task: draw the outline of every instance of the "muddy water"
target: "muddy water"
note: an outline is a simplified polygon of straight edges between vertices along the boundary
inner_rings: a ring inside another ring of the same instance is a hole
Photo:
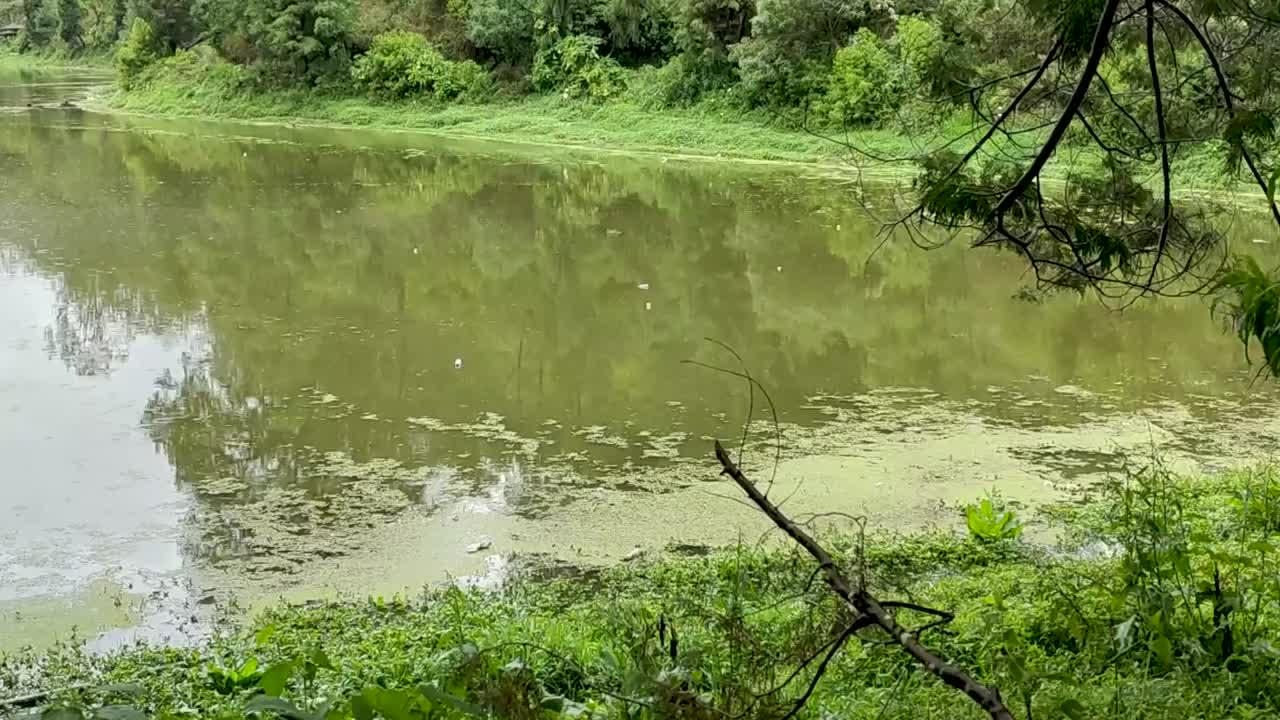
[[[338,593],[389,593],[453,577],[488,583],[518,562],[586,564],[618,561],[634,551],[754,539],[764,527],[715,479],[709,438],[740,438],[750,415],[747,466],[787,494],[792,511],[866,513],[883,525],[950,524],[954,505],[992,488],[1032,504],[1118,467],[1126,453],[1160,452],[1189,467],[1220,467],[1270,453],[1280,429],[1272,387],[1253,383],[1241,353],[1198,300],[1141,305],[1118,315],[1089,299],[1015,300],[1022,278],[1015,258],[954,247],[928,253],[895,241],[876,251],[878,223],[850,183],[809,171],[607,156],[390,134],[119,118],[59,107],[94,84],[94,78],[0,76],[0,645],[0,649],[63,635],[74,625],[103,647],[135,637],[198,638],[213,609]],[[731,346],[770,393],[780,422],[738,380],[684,361],[738,368],[737,359],[705,337]],[[1269,237],[1265,220],[1241,216],[1232,225],[1242,243]]]

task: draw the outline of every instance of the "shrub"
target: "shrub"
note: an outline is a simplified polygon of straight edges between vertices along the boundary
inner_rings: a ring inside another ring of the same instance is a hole
[[[45,0],[23,0],[22,5],[23,17],[25,25],[20,42],[20,48],[24,50],[47,46],[59,29],[59,20]]]
[[[932,77],[946,49],[946,44],[941,29],[933,22],[918,16],[907,16],[898,18],[895,41],[906,78],[914,88],[918,89]]]
[[[886,23],[888,6],[859,0],[757,0],[758,11],[751,23],[751,35],[730,49],[730,54],[737,63],[748,100],[756,105],[793,106],[822,93],[833,56],[860,27],[878,27]]]
[[[603,42],[598,38],[584,35],[571,35],[538,52],[535,58],[532,76],[535,87],[543,91],[558,90],[571,97],[585,97],[595,100],[601,100],[617,94],[626,88],[624,74],[619,64],[611,58],[600,57],[597,47]]]
[[[899,75],[893,57],[878,36],[867,28],[862,28],[855,34],[851,43],[836,53],[825,99],[825,107],[832,122],[843,125],[872,122],[891,112],[899,105]]]
[[[533,58],[535,42],[535,17],[520,0],[472,0],[467,4],[466,29],[467,38],[477,47],[487,51],[501,61],[524,67]]]
[[[674,51],[674,4],[668,0],[600,0],[598,11],[600,22],[606,30],[611,55],[618,58],[621,63],[632,66],[663,61],[671,56]]]
[[[58,6],[59,10],[59,34],[65,46],[70,49],[79,49],[83,44],[80,0],[59,0]]]
[[[301,80],[314,85],[330,84],[350,77],[350,51],[355,23],[355,0],[246,0],[245,6],[248,19],[246,38],[257,51],[266,68],[263,77]]]
[[[357,60],[352,69],[352,77],[357,86],[374,95],[388,98],[399,99],[420,95],[430,95],[442,100],[450,100],[462,96],[483,94],[491,84],[486,72],[474,62],[450,62],[421,35],[404,31],[393,31],[376,36],[368,52]]]
[[[116,55],[116,64],[119,82],[125,90],[130,89],[142,72],[159,59],[156,36],[152,27],[144,18],[136,17],[125,40],[121,45]]]
[[[199,29],[196,17],[192,13],[192,3],[188,0],[131,0],[130,7],[133,15],[144,20],[152,28],[153,38],[152,44],[159,55],[164,56],[192,44],[199,35]]]

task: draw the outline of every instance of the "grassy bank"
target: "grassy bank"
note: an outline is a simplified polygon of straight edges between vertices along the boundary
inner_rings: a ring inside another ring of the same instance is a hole
[[[118,92],[110,101],[115,109],[143,114],[291,123],[307,123],[351,127],[429,131],[463,137],[664,154],[796,162],[841,162],[848,156],[836,142],[797,130],[787,130],[778,119],[707,108],[654,112],[628,100],[598,104],[550,96],[498,99],[482,104],[442,104],[431,102],[382,103],[368,98],[299,91],[269,91],[247,92],[230,87],[215,76],[191,83],[155,75],[129,92]],[[901,152],[911,142],[903,134],[887,131],[864,131],[857,140],[880,153]]]
[[[905,119],[898,128],[847,130],[806,127],[802,116],[742,110],[731,102],[711,100],[692,107],[654,109],[652,90],[638,77],[623,95],[602,104],[552,95],[495,96],[483,103],[420,101],[386,102],[345,92],[264,89],[245,80],[244,69],[192,53],[170,59],[148,70],[127,90],[119,89],[105,101],[111,110],[155,116],[204,118],[284,124],[423,131],[457,137],[659,155],[831,165],[866,175],[904,176],[918,171],[914,158],[945,145],[960,151],[977,137],[971,117],[959,110],[940,120]],[[1225,149],[1210,142],[1177,157],[1174,163],[1175,186],[1182,192],[1229,190],[1256,194],[1256,187],[1225,174]],[[1046,177],[1102,173],[1102,157],[1087,143],[1078,147],[1068,144],[1047,166]],[[1028,152],[1042,137],[1034,131],[1007,136],[998,135],[987,144],[990,157]]]
[[[14,43],[0,43],[0,69],[25,70],[50,70],[91,69],[112,72],[114,65],[114,54],[110,51],[89,51],[73,53],[54,49],[47,49],[36,52],[18,53]]]
[[[812,562],[783,546],[732,548],[701,558],[669,557],[579,578],[519,581],[498,594],[454,589],[413,598],[276,608],[245,629],[227,630],[201,649],[132,648],[108,657],[89,657],[74,645],[0,659],[0,696],[53,691],[28,703],[48,707],[129,706],[153,717],[241,718],[253,707],[285,717],[437,717],[782,718],[813,679],[825,651],[851,620],[814,576]],[[1260,718],[1280,714],[1280,584],[1274,571],[1280,540],[1280,474],[1265,468],[1210,478],[1180,478],[1152,468],[1111,484],[1083,504],[1054,509],[1044,519],[1059,526],[1060,546],[1048,549],[1017,540],[936,535],[870,538],[860,563],[855,539],[825,534],[850,572],[860,565],[878,594],[952,612],[955,618],[920,635],[943,656],[1000,688],[1017,717]],[[985,716],[964,698],[924,673],[894,645],[865,630],[829,665],[800,717],[947,719]],[[899,620],[919,627],[937,618],[902,609]],[[137,717],[117,707],[98,717]],[[989,535],[993,527],[979,516],[975,527]]]

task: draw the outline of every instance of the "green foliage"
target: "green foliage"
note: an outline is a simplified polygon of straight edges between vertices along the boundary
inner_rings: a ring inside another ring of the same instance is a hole
[[[1016,539],[1021,536],[1024,528],[1013,510],[1007,510],[997,507],[997,498],[988,496],[977,503],[965,506],[966,525],[971,538],[986,542],[996,542]]]
[[[947,50],[947,44],[938,25],[926,18],[916,15],[899,17],[896,28],[895,39],[898,55],[906,76],[905,81],[908,87],[918,92],[936,76],[944,54]]]
[[[690,0],[677,3],[674,32],[676,47],[686,56],[681,66],[687,76],[683,83],[687,89],[682,95],[693,96],[728,85],[736,80],[736,69],[729,56],[729,48],[748,36],[755,7],[753,0]]]
[[[535,15],[526,4],[517,0],[470,0],[467,8],[466,33],[469,40],[478,48],[489,51],[496,59],[518,66],[527,66],[532,61],[535,48]]]
[[[352,34],[355,21],[355,0],[245,0],[245,11],[247,19],[246,38],[255,49],[262,67],[260,76],[271,83],[286,80],[312,85],[340,83],[350,76]]]
[[[20,42],[20,48],[24,50],[45,47],[49,45],[59,28],[58,18],[49,5],[49,0],[22,0],[22,9],[24,28]]]
[[[835,56],[824,102],[830,121],[840,125],[854,125],[872,122],[895,110],[900,101],[897,69],[892,55],[878,36],[868,28],[860,28],[849,45],[839,50]]]
[[[132,88],[142,73],[159,59],[156,37],[152,27],[145,19],[138,17],[133,20],[129,34],[118,50],[116,56],[116,66],[118,78],[122,88],[127,90]]]
[[[754,104],[781,106],[803,105],[820,93],[825,84],[832,57],[860,28],[878,26],[887,19],[887,7],[855,0],[759,0],[757,13],[751,21],[751,35],[732,47],[731,54],[737,65],[746,97]]]
[[[595,37],[582,35],[570,35],[538,53],[535,59],[532,76],[535,86],[541,91],[558,91],[568,97],[579,97],[594,100],[603,100],[619,93],[625,88],[625,80],[620,66],[610,58],[603,58],[597,53],[602,41]]]
[[[607,32],[606,39],[613,55],[623,64],[634,65],[663,62],[674,53],[674,9],[672,0],[601,0],[598,9],[599,18]]]
[[[1231,320],[1235,332],[1246,349],[1246,358],[1250,347],[1256,343],[1261,349],[1265,366],[1274,375],[1280,376],[1280,287],[1268,272],[1263,270],[1253,257],[1244,256],[1236,258],[1234,265],[1222,276],[1214,289],[1215,299],[1215,310]]]
[[[272,608],[249,630],[215,638],[207,648],[190,650],[137,647],[103,659],[68,648],[0,660],[0,678],[36,678],[35,688],[60,688],[89,675],[104,683],[85,691],[53,694],[50,706],[89,716],[137,718],[126,709],[139,706],[156,718],[186,714],[216,720],[274,716],[309,720],[361,718],[624,718],[682,720],[730,715],[776,719],[787,714],[814,674],[800,664],[821,652],[852,620],[827,588],[810,582],[813,562],[789,549],[737,547],[704,558],[665,559],[640,567],[606,569],[593,578],[518,584],[496,594],[450,589],[410,598]],[[1174,477],[1155,464],[1120,476],[1080,502],[1055,510],[1066,544],[1048,553],[1026,543],[977,542],[943,534],[823,538],[843,566],[859,562],[876,591],[953,613],[944,631],[925,630],[920,638],[950,660],[999,688],[1020,717],[1273,717],[1280,709],[1276,692],[1280,658],[1271,641],[1280,629],[1274,568],[1280,530],[1280,478],[1268,467],[1205,478]],[[969,715],[967,700],[924,675],[892,644],[853,644],[832,660],[800,717],[892,720]],[[912,628],[938,619],[903,607],[897,618]]]
[[[377,36],[367,53],[360,57],[352,67],[352,77],[358,87],[376,96],[392,99],[430,96],[440,100],[452,100],[462,96],[479,100],[488,89],[488,75],[474,62],[453,62],[448,60],[421,35],[402,31],[395,31]]]
[[[143,20],[152,28],[155,48],[160,55],[172,55],[176,50],[188,47],[195,41],[199,34],[199,29],[196,18],[192,11],[192,3],[188,0],[131,0],[132,4],[131,9],[134,16]]]
[[[59,26],[59,36],[66,47],[72,49],[79,49],[83,44],[83,32],[81,20],[81,11],[80,0],[59,0],[58,4]]]

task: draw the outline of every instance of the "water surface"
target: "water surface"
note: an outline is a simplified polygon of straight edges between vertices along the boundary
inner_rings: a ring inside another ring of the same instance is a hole
[[[1242,353],[1198,300],[1146,303],[1116,314],[1089,298],[1014,299],[1024,279],[1017,258],[955,246],[927,254],[902,241],[878,246],[877,198],[832,173],[551,151],[402,134],[150,120],[99,115],[60,105],[85,93],[98,78],[0,77],[0,647],[45,640],[76,625],[106,646],[131,637],[198,637],[212,607],[334,593],[390,592],[452,577],[493,578],[522,558],[576,565],[617,561],[633,550],[756,539],[764,526],[715,478],[710,438],[739,439],[750,415],[748,467],[789,495],[793,512],[839,509],[889,525],[954,522],[953,505],[992,488],[1032,504],[1119,467],[1126,455],[1159,451],[1188,466],[1217,467],[1268,454],[1280,430],[1271,385],[1253,382]],[[735,378],[685,361],[748,370],[768,389],[780,421]],[[1242,216],[1233,229],[1245,241],[1266,236],[1266,219]]]

